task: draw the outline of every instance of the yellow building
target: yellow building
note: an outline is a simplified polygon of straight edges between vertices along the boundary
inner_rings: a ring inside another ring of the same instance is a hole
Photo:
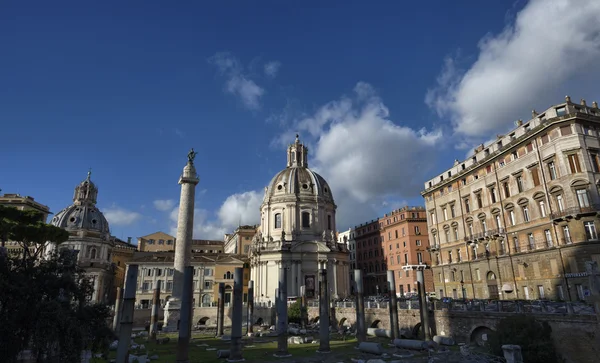
[[[159,231],[143,237],[138,237],[138,251],[149,252],[167,252],[175,250],[175,237],[167,234],[163,232]]]
[[[249,252],[253,237],[256,235],[258,226],[251,226],[247,225],[245,226],[241,226],[236,229],[233,234],[226,234],[225,236],[224,249],[225,253],[230,254],[242,255],[247,256]]]
[[[114,249],[113,247],[111,259],[114,267],[114,272],[115,274],[113,286],[114,288],[113,295],[108,301],[113,301],[116,297],[116,288],[119,287],[124,288],[124,284],[126,268],[127,263],[131,261],[136,251],[136,246],[131,243],[131,238],[128,238],[128,242],[123,241],[119,239],[115,238]]]
[[[600,110],[595,102],[589,108],[583,99],[580,104],[573,104],[568,96],[565,103],[553,106],[541,113],[533,112],[532,119],[526,122],[518,121],[514,129],[490,143],[476,148],[474,155],[463,161],[455,161],[454,165],[426,183],[422,193],[427,209],[435,288],[440,297],[492,299],[535,299],[584,300],[590,297],[589,274],[585,266],[587,261],[600,262],[600,242],[598,235],[600,204],[599,186],[600,176]]]

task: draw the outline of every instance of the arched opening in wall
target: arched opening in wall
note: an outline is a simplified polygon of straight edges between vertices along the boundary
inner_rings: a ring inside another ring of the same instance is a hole
[[[96,248],[92,248],[90,254],[90,259],[94,259],[96,258],[96,254],[97,254]]]
[[[381,328],[381,322],[380,320],[377,320],[373,321],[373,322],[370,327],[373,328]]]
[[[263,326],[262,325],[264,321],[262,320],[264,319],[259,317],[256,321],[255,325]]]
[[[486,276],[487,283],[488,289],[488,297],[489,299],[498,300],[499,298],[499,289],[498,284],[495,273],[491,271],[489,271]]]
[[[210,307],[212,302],[212,296],[209,294],[204,294],[202,297],[201,303],[203,307]]]
[[[225,302],[226,306],[231,303],[232,293],[232,286],[230,285],[226,285],[225,288]]]
[[[319,321],[319,316],[316,317],[311,320],[312,325],[313,324],[317,324]]]
[[[471,334],[470,339],[471,344],[475,344],[480,347],[484,347],[488,345],[490,340],[491,336],[494,332],[493,330],[485,326],[479,326],[473,330]]]
[[[346,323],[347,319],[346,318],[342,318],[339,323],[339,325],[338,323],[339,327],[344,327]]]
[[[424,332],[422,328],[422,324],[421,323],[417,323],[413,328],[411,333],[414,340],[415,339],[421,339],[421,340],[425,339]],[[430,325],[430,336],[432,337],[436,335],[435,330]]]
[[[208,323],[210,319],[209,317],[203,317],[198,321],[198,325],[203,326],[209,325],[208,324]]]

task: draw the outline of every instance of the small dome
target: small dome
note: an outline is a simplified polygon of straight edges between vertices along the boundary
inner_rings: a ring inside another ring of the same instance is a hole
[[[288,147],[287,154],[287,167],[283,170],[274,176],[265,191],[265,200],[277,196],[283,196],[290,194],[302,196],[321,197],[334,204],[332,193],[328,184],[322,176],[308,168],[308,160],[307,158],[308,150],[304,145],[300,143],[298,135],[295,142]]]
[[[86,230],[98,232],[104,234],[110,234],[109,224],[102,212],[101,212],[93,205],[78,205],[74,204],[64,209],[58,213],[52,218],[51,223],[53,225],[70,231],[75,230]]]
[[[102,212],[99,211],[96,205],[98,190],[96,186],[91,180],[91,170],[85,180],[75,187],[73,199],[73,204],[57,213],[51,220],[51,224],[69,231],[85,230],[109,235],[110,231],[108,222]]]

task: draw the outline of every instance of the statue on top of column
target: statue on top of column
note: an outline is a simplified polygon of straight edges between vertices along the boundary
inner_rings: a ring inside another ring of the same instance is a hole
[[[188,162],[192,165],[197,154],[197,152],[195,152],[193,148],[192,148],[188,154],[187,156],[188,158]]]

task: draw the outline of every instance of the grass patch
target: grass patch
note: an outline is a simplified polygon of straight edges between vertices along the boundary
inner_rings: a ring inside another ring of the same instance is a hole
[[[288,344],[288,350],[293,356],[289,358],[277,358],[273,356],[277,349],[277,337],[269,337],[243,338],[242,355],[246,362],[278,362],[313,357],[338,357],[344,360],[344,356],[357,354],[354,348],[357,344],[355,337],[348,338],[344,342],[341,337],[332,334],[330,345],[332,353],[324,355],[316,353],[320,344],[304,344],[300,345]],[[223,363],[227,360],[217,358],[217,350],[230,348],[231,342],[204,335],[192,335],[189,356],[190,362],[213,363]],[[148,353],[148,357],[157,354],[160,359],[150,362],[163,363],[171,363],[175,361],[178,335],[175,333],[159,335],[161,337],[169,336],[170,343],[158,345],[147,342],[145,338],[138,338],[134,339],[137,344],[144,344],[146,349],[138,353],[141,354]],[[96,358],[91,360],[92,363],[105,363],[105,360]],[[109,358],[116,358],[116,352],[111,351]],[[217,348],[207,352],[206,348]],[[138,355],[134,350],[131,354]],[[205,344],[209,346],[197,346]]]

